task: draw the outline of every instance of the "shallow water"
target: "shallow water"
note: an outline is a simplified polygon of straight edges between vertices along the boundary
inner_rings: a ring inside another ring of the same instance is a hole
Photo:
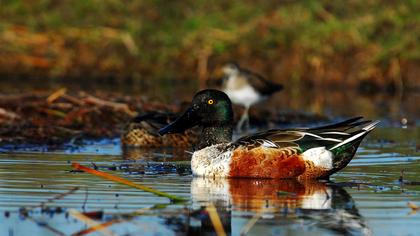
[[[213,234],[214,229],[208,214],[201,208],[211,204],[216,207],[224,229],[229,234],[238,235],[242,232],[252,235],[342,235],[420,235],[420,212],[411,212],[408,201],[420,207],[420,155],[417,149],[419,128],[379,128],[368,137],[349,166],[337,174],[333,175],[330,182],[300,182],[289,180],[221,180],[193,178],[185,161],[190,155],[182,150],[121,150],[117,140],[108,140],[92,143],[76,150],[56,150],[43,153],[27,151],[0,153],[0,235],[68,235],[87,229],[87,225],[67,213],[73,209],[82,212],[103,211],[103,216],[96,220],[102,223],[115,220],[107,229],[118,235]],[[91,167],[93,162],[100,170],[188,199],[186,204],[170,204],[168,199],[108,181],[86,173],[71,172],[71,162],[78,162]],[[40,204],[75,187],[79,189],[63,197],[44,204],[50,208],[42,210]],[[23,206],[29,211],[26,217],[19,211]],[[404,170],[404,183],[397,181]],[[56,207],[61,207],[63,213],[56,213]],[[147,209],[135,215],[139,209]],[[100,235],[98,231],[89,235]]]
[[[381,127],[372,132],[362,144],[349,166],[333,176],[329,182],[300,182],[289,180],[220,180],[193,178],[188,167],[189,154],[183,150],[162,149],[158,150],[121,150],[118,139],[87,142],[83,147],[68,145],[53,150],[42,146],[24,146],[14,151],[9,147],[0,145],[0,235],[68,235],[83,231],[90,227],[70,214],[74,209],[80,212],[104,212],[95,219],[99,223],[107,223],[108,235],[210,235],[215,234],[213,225],[204,207],[214,205],[220,217],[224,231],[232,235],[246,234],[253,235],[420,235],[420,212],[412,212],[407,202],[420,206],[420,151],[420,111],[417,103],[420,93],[409,93],[392,95],[382,94],[361,95],[349,90],[323,90],[291,88],[277,94],[256,110],[270,110],[272,114],[299,111],[303,108],[310,114],[324,114],[329,118],[348,117],[361,114],[372,119],[382,119]],[[165,102],[177,102],[190,99],[196,90],[194,85],[177,84],[183,86],[163,86],[159,82],[150,85],[132,86],[127,89],[117,88],[118,92],[133,95],[144,95],[150,99]],[[71,162],[77,162],[93,168],[93,163],[102,171],[188,199],[185,204],[173,204],[167,199],[85,173],[71,171]],[[18,86],[10,84],[6,88],[13,92],[30,92],[35,89],[53,91],[63,84],[54,84],[47,87],[40,83],[40,88]],[[315,125],[315,121],[303,122],[294,120],[282,125]],[[81,88],[88,91],[95,91],[99,86],[95,83],[90,87]],[[77,86],[67,85],[70,91],[81,89]],[[405,118],[408,122],[408,127],[401,127],[401,122]],[[102,235],[97,231],[88,235]],[[403,181],[399,181],[403,170]],[[108,90],[116,90],[113,85]]]

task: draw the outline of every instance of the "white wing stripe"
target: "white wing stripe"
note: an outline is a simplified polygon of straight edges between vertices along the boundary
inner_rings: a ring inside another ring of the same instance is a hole
[[[265,147],[270,147],[268,148],[272,147],[274,148],[278,147],[276,144],[269,140],[264,139],[261,145]]]
[[[317,138],[321,140],[324,140],[336,142],[342,142],[342,140],[330,138],[326,138],[322,137],[321,136],[306,132],[303,132],[305,135],[312,136]]]
[[[351,135],[349,133],[339,132],[324,132],[320,134],[330,134],[345,135]]]
[[[328,150],[332,150],[336,148],[352,141],[358,138],[366,133],[368,131],[363,131],[365,132],[362,132],[347,139],[331,148]]]

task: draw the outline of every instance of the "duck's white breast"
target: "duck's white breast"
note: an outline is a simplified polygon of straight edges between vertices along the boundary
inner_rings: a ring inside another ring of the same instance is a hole
[[[307,150],[303,153],[302,154],[303,159],[306,161],[311,161],[316,165],[314,166],[324,168],[329,170],[332,169],[333,165],[332,160],[333,162],[333,156],[332,152],[328,150],[324,147],[315,147],[317,148],[312,148]]]
[[[227,177],[229,176],[232,151],[230,150],[226,150],[226,144],[218,144],[216,145],[210,146],[194,152],[191,162],[191,168],[194,176],[199,176]]]

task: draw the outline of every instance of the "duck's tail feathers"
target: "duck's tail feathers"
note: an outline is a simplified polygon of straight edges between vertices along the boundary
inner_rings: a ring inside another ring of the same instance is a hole
[[[357,117],[355,117],[336,123],[327,125],[311,128],[311,130],[336,130],[334,129],[344,130],[348,129],[348,128],[363,124],[371,121],[359,121],[364,118],[361,116]]]
[[[329,150],[333,150],[344,145],[355,141],[356,140],[360,140],[364,138],[369,132],[373,130],[380,121],[378,120],[376,121],[370,121],[364,126],[359,130],[354,132],[350,137],[337,144],[329,149]],[[358,125],[363,125],[367,123],[365,122],[359,122],[362,123]]]

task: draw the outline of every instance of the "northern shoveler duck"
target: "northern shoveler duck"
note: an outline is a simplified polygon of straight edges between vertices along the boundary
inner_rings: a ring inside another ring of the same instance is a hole
[[[234,104],[242,105],[245,109],[237,125],[237,130],[240,131],[245,123],[246,130],[250,129],[249,128],[249,110],[251,106],[265,99],[270,96],[274,93],[282,90],[283,86],[281,85],[265,79],[265,78],[258,74],[242,68],[236,63],[228,63],[222,69],[224,74],[222,86],[222,90],[226,93]]]
[[[193,174],[197,176],[228,177],[277,178],[297,178],[301,179],[326,178],[346,166],[353,157],[361,141],[370,131],[374,129],[378,121],[363,121],[361,117],[354,118],[335,124],[313,128],[281,129],[275,129],[240,138],[236,142],[231,142],[233,130],[233,114],[231,102],[228,96],[222,91],[208,89],[199,92],[194,96],[191,106],[176,120],[159,131],[160,135],[181,132],[196,125],[202,126],[203,130],[198,142],[198,150],[193,153],[191,164]]]
[[[121,142],[124,147],[190,147],[197,142],[198,138],[197,132],[190,130],[180,133],[162,136],[158,133],[159,129],[167,125],[178,117],[175,113],[150,112],[143,115],[138,116],[132,119],[125,128],[125,131],[121,138]]]

